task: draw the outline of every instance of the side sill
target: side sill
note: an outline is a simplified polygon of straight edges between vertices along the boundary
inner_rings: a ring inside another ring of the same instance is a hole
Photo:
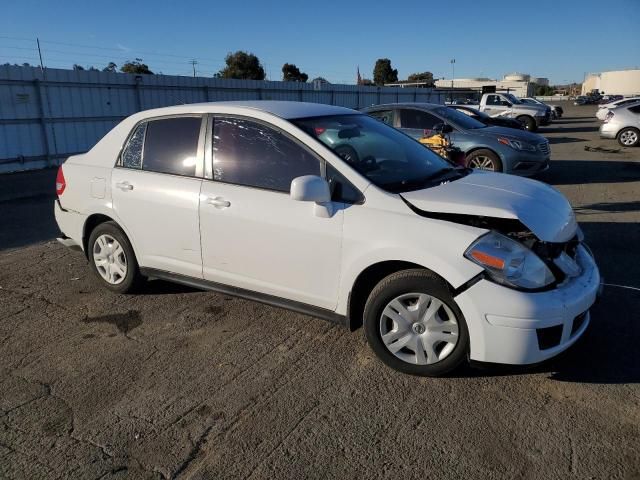
[[[262,293],[231,286],[161,270],[150,268],[140,267],[140,273],[144,276],[181,284],[200,289],[218,292],[258,302],[326,320],[346,327],[348,326],[347,317],[326,309],[287,299]]]

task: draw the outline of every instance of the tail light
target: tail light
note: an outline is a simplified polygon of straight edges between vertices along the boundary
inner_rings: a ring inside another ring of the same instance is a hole
[[[604,123],[608,123],[614,115],[614,113],[610,111],[609,111],[605,117],[604,122]]]
[[[56,192],[57,196],[61,196],[63,193],[66,187],[66,183],[63,172],[62,166],[61,164],[58,168],[56,179]]]

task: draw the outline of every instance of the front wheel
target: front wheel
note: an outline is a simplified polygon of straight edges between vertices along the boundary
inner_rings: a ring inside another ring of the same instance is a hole
[[[88,243],[88,257],[91,269],[101,281],[104,286],[117,293],[127,293],[136,289],[142,281],[137,262],[132,246],[125,234],[115,222],[106,222],[97,226],[91,233]]]
[[[636,146],[640,144],[640,131],[634,128],[624,128],[618,135],[618,140],[619,144],[625,147],[632,147]]]
[[[470,153],[467,157],[467,167],[482,170],[497,172],[502,172],[503,169],[501,161],[497,154],[490,150],[486,149],[480,149]]]
[[[537,130],[537,126],[536,122],[533,118],[529,116],[524,115],[516,118],[524,127],[526,131],[535,131]]]
[[[411,269],[392,274],[383,279],[372,291],[366,303],[364,314],[364,328],[368,343],[379,358],[390,367],[405,373],[424,376],[438,376],[446,374],[466,361],[469,344],[468,330],[463,316],[442,279],[428,270],[418,269]]]

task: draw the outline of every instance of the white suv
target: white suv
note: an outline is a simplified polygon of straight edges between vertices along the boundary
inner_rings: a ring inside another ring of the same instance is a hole
[[[133,290],[143,278],[159,278],[236,295],[339,322],[353,329],[363,324],[371,348],[389,366],[415,375],[443,375],[465,360],[528,365],[552,357],[572,345],[586,329],[600,283],[599,271],[583,240],[569,202],[556,190],[542,183],[513,176],[456,168],[411,138],[373,118],[350,109],[320,104],[269,101],[195,104],[144,111],[125,119],[86,154],[70,157],[58,171],[55,211],[65,245],[84,250],[91,268],[106,287],[121,294]]]

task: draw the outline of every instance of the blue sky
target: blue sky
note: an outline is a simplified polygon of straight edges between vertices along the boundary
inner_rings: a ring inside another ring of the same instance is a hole
[[[414,72],[429,70],[437,77],[451,77],[450,58],[455,58],[455,77],[483,76],[499,78],[507,72],[518,71],[551,78],[551,82],[582,81],[585,72],[640,67],[640,0],[557,0],[499,1],[481,0],[377,2],[353,0],[295,1],[219,1],[113,0],[108,2],[4,0],[0,17],[0,63],[37,63],[36,36],[41,39],[45,67],[70,68],[73,63],[102,67],[112,60],[118,64],[139,56],[154,71],[169,74],[191,74],[190,58],[198,59],[197,74],[210,76],[222,67],[227,52],[241,49],[253,52],[263,61],[270,79],[280,80],[282,63],[295,63],[312,77],[323,76],[333,82],[354,83],[357,65],[364,77],[370,77],[376,58],[389,57],[401,79]]]

